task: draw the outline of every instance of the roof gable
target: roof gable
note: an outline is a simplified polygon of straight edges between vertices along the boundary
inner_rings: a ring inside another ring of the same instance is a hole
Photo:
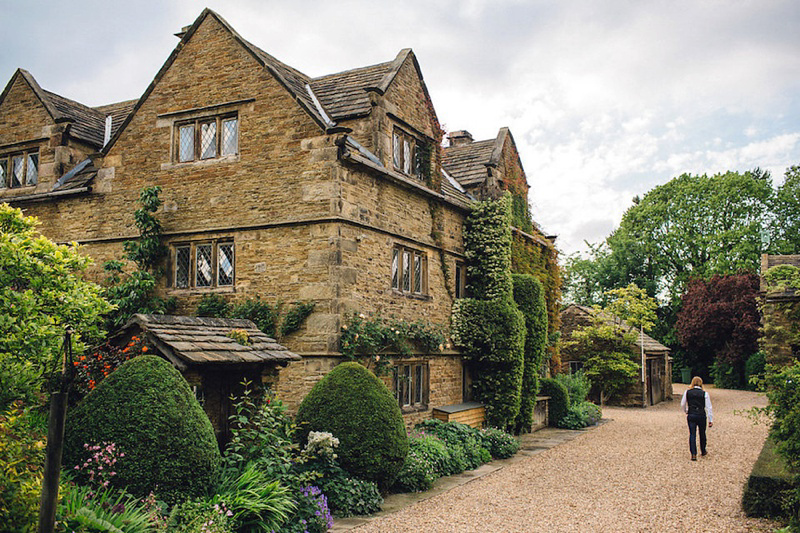
[[[301,72],[283,63],[243,38],[218,14],[206,7],[194,22],[181,36],[181,40],[172,52],[145,91],[135,104],[123,123],[103,150],[106,154],[119,138],[124,130],[170,68],[183,49],[196,33],[199,27],[210,17],[217,21],[233,38],[239,44],[284,87],[292,98],[309,116],[320,128],[325,129],[333,126],[323,110],[317,105],[309,84],[311,79]]]

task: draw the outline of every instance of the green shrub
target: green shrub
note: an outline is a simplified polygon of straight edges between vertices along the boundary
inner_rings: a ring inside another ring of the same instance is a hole
[[[277,337],[276,336],[280,310],[280,304],[272,306],[257,298],[246,300],[231,307],[229,314],[230,318],[235,318],[251,320],[260,331],[273,338]]]
[[[579,404],[579,408],[583,410],[587,417],[587,421],[589,426],[597,424],[602,418],[602,411],[601,407],[589,401],[585,401]]]
[[[396,478],[392,489],[399,492],[420,492],[428,490],[432,487],[433,483],[439,476],[431,463],[430,458],[424,449],[424,445],[420,443],[420,439],[414,438],[409,439],[409,451],[402,467]]]
[[[158,487],[159,494],[165,501],[174,502],[204,494],[214,483],[220,462],[220,456],[212,426],[183,377],[166,360],[153,356],[139,356],[125,363],[103,381],[76,407],[69,411],[66,425],[64,463],[67,468],[82,464],[88,456],[83,444],[113,443],[124,456],[116,465],[117,476],[112,480],[113,486],[126,488],[130,493],[141,497]]]
[[[337,366],[312,388],[299,407],[296,419],[300,441],[305,441],[310,430],[330,432],[341,441],[338,452],[340,465],[355,477],[377,482],[380,488],[388,488],[401,468],[408,450],[408,441],[401,412],[396,400],[383,382],[363,366],[354,362],[346,362]]]
[[[750,356],[746,361],[745,366],[745,385],[748,390],[763,390],[759,385],[764,377],[766,366],[766,357],[764,352],[760,351]]]
[[[315,306],[314,302],[297,302],[289,309],[283,319],[281,326],[281,336],[286,336],[298,330],[307,317],[312,313]]]
[[[467,217],[464,224],[464,245],[467,262],[467,292],[474,298],[481,300],[511,299],[513,291],[511,276],[511,245],[512,237],[510,224],[511,208],[510,195],[506,194],[501,199],[484,201],[473,205],[472,211]]]
[[[456,422],[450,422],[446,423],[436,419],[427,419],[414,426],[418,431],[434,435],[445,442],[452,456],[453,464],[463,464],[466,470],[474,469],[481,465],[491,461],[491,454],[483,445],[483,440],[480,431],[467,425]]]
[[[520,398],[524,367],[525,322],[522,314],[511,299],[488,300],[460,299],[454,303],[452,320],[453,340],[463,351],[473,375],[473,397],[485,405],[487,422],[494,427],[511,429],[520,409]]]
[[[483,447],[487,449],[493,458],[498,459],[505,459],[511,457],[519,450],[520,444],[518,440],[508,433],[496,428],[487,428],[481,431]]]
[[[561,383],[551,378],[541,380],[540,394],[544,396],[549,396],[548,419],[549,425],[558,427],[562,419],[567,416],[570,403],[569,394],[566,387]]]
[[[726,389],[740,389],[744,388],[742,372],[742,369],[725,361],[718,359],[712,364],[711,371],[711,377],[715,387]]]
[[[548,324],[546,303],[542,284],[535,277],[528,275],[512,274],[514,301],[524,317],[526,330],[524,349],[524,366],[521,391],[520,409],[514,423],[515,432],[529,432],[532,426],[533,414],[539,386],[539,376],[544,358],[547,341],[547,334]]]
[[[200,317],[225,318],[229,316],[231,308],[231,306],[224,297],[218,294],[213,293],[209,294],[205,294],[201,297],[194,315]]]
[[[566,415],[559,421],[558,426],[559,428],[576,430],[584,428],[588,426],[588,418],[584,410],[583,411],[578,405],[569,407]]]
[[[231,518],[232,513],[224,503],[213,505],[207,501],[201,500],[188,500],[173,507],[168,518],[167,529],[170,533],[233,533]]]
[[[146,533],[152,531],[151,524],[155,518],[138,499],[122,491],[111,489],[101,489],[69,483],[62,487],[56,514],[59,527],[56,531],[63,532],[86,531],[91,532],[98,531],[107,532]]]
[[[793,471],[800,471],[800,384],[800,361],[796,361],[793,365],[778,369],[769,367],[767,377],[767,396],[769,400],[769,409],[774,418],[772,429],[772,435],[776,442],[778,451]]]
[[[326,495],[316,486],[304,486],[296,489],[294,499],[298,506],[295,512],[278,530],[282,533],[324,533],[333,527],[333,519],[331,515]]]
[[[747,481],[742,499],[742,507],[747,516],[779,519],[792,517],[797,511],[797,503],[794,497],[795,486],[794,477],[789,471],[785,460],[776,452],[775,443],[772,439],[767,439]]]
[[[338,517],[346,517],[356,515],[369,515],[380,511],[383,503],[383,499],[377,485],[373,482],[340,476],[320,481],[320,487],[327,497],[330,510]]]
[[[34,531],[37,523],[45,454],[45,432],[42,422],[30,408],[23,408],[21,403],[13,403],[5,413],[0,414],[0,523],[11,533]]]
[[[258,532],[276,529],[287,520],[296,507],[289,489],[263,472],[253,463],[248,463],[242,471],[224,470],[214,496],[208,501],[213,505],[225,504],[232,513],[231,519],[237,531]]]
[[[581,369],[578,372],[570,374],[567,373],[557,374],[554,379],[564,385],[568,392],[570,400],[570,406],[576,406],[586,401],[592,385],[591,382]]]

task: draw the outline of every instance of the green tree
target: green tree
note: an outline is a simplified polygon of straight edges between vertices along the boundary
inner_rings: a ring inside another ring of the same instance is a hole
[[[793,166],[786,170],[784,182],[777,188],[773,205],[773,220],[770,226],[773,233],[770,246],[772,253],[787,254],[800,254],[800,166]]]
[[[58,245],[36,232],[37,218],[23,216],[22,211],[0,203],[0,408],[4,408],[15,399],[31,399],[40,386],[45,369],[55,369],[64,334],[64,327],[70,325],[74,330],[72,350],[79,355],[88,343],[96,342],[103,336],[102,315],[113,308],[101,295],[101,287],[83,279],[83,274],[92,261],[80,253],[77,245]]]

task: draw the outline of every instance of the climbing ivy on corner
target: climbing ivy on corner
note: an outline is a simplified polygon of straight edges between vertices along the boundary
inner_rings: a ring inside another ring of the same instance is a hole
[[[467,290],[475,297],[457,300],[453,305],[452,332],[454,343],[462,349],[473,378],[473,397],[485,404],[487,420],[490,425],[505,430],[513,430],[520,408],[524,363],[524,349],[526,333],[525,320],[513,299],[513,288],[511,274],[511,259],[510,194],[496,200],[487,200],[475,206],[465,222],[464,229],[465,255],[467,259]]]

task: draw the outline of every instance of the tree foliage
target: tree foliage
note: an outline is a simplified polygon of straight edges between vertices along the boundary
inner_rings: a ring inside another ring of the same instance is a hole
[[[742,273],[722,276],[716,275],[707,280],[694,279],[688,285],[682,297],[682,306],[676,325],[679,340],[685,351],[684,360],[692,369],[694,373],[708,376],[709,369],[715,360],[729,364],[735,369],[740,387],[744,385],[744,366],[747,358],[758,350],[760,319],[757,301],[759,293],[759,278],[754,273]]]
[[[772,241],[770,247],[774,254],[800,254],[800,166],[793,166],[786,170],[784,182],[776,189],[773,205],[773,222],[770,226],[774,234],[770,236]]]
[[[111,306],[101,295],[101,287],[83,279],[83,273],[92,261],[81,254],[77,245],[58,245],[36,232],[37,219],[23,216],[21,210],[0,203],[0,407],[4,407],[14,399],[29,399],[38,388],[45,368],[55,369],[64,334],[64,327],[68,325],[74,329],[73,350],[78,354],[84,350],[86,344],[98,341],[102,336],[102,314],[110,310]]]

